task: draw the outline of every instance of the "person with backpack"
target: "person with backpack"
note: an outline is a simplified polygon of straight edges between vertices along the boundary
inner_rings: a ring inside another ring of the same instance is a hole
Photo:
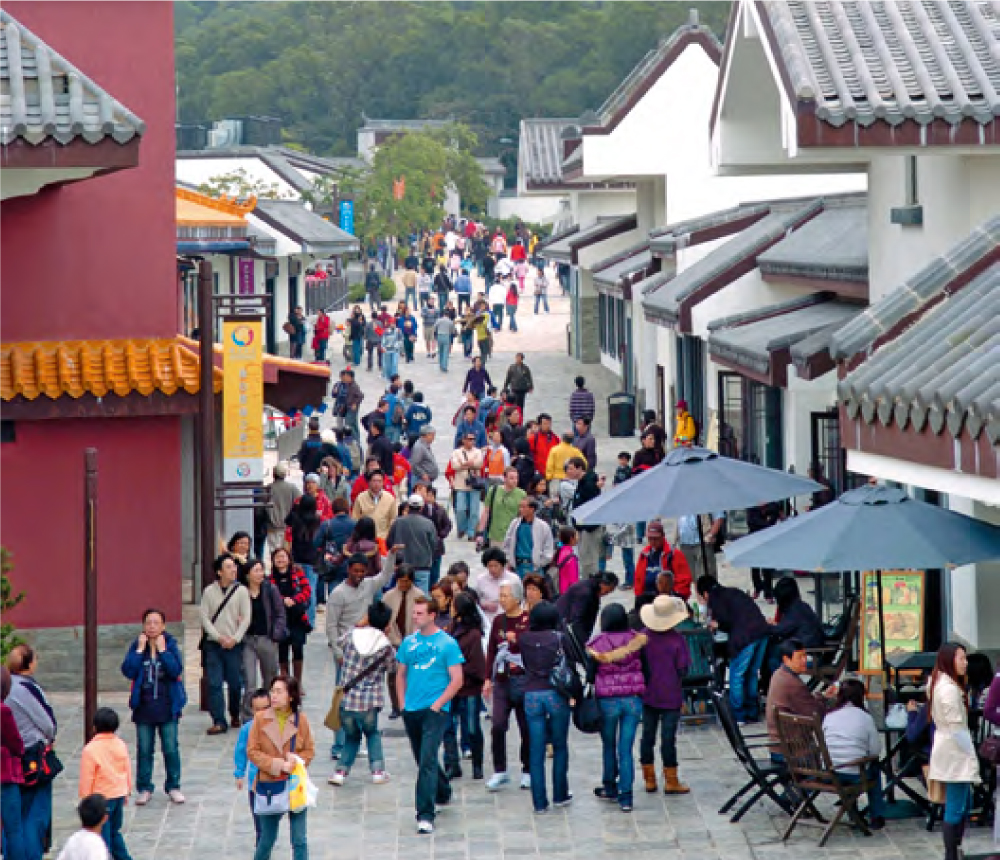
[[[484,451],[484,475],[486,479],[488,488],[503,484],[506,470],[510,463],[510,457],[509,453],[502,443],[502,435],[499,430],[494,429],[488,433],[488,444]]]
[[[538,427],[535,432],[529,433],[527,438],[529,449],[533,458],[536,472],[545,476],[550,451],[560,442],[559,436],[551,430],[552,417],[547,413],[541,413],[538,418]]]
[[[529,366],[524,363],[524,354],[520,352],[515,355],[515,361],[508,368],[503,387],[513,396],[516,405],[523,411],[527,394],[533,392],[533,377]]]
[[[686,600],[691,597],[692,579],[691,570],[683,553],[671,548],[665,537],[665,530],[662,522],[655,520],[647,524],[646,531],[647,544],[640,553],[635,572],[635,594],[637,598],[644,594],[657,594],[656,580],[660,573],[665,572],[672,573],[674,578],[674,593]]]
[[[382,370],[383,362],[381,342],[383,333],[383,329],[378,319],[374,316],[365,323],[364,334],[364,339],[367,355],[367,368],[369,372],[373,370],[373,357],[377,355],[377,364],[380,371]]]
[[[482,550],[489,546],[501,546],[506,536],[507,530],[518,514],[520,503],[526,496],[525,491],[519,487],[517,482],[518,474],[514,467],[506,466],[501,473],[503,482],[493,484],[486,494],[477,529],[477,550]]]
[[[697,442],[697,426],[695,420],[688,411],[688,405],[686,400],[682,399],[676,403],[676,423],[673,441],[674,447],[693,447]]]
[[[579,561],[575,548],[578,542],[578,533],[572,526],[564,525],[559,528],[558,537],[560,545],[550,567],[551,581],[557,594],[563,594],[580,579]]]

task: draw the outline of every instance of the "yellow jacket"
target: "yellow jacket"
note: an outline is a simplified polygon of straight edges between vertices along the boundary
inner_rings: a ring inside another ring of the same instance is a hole
[[[673,441],[674,446],[690,446],[694,444],[696,433],[696,426],[693,417],[687,412],[683,412],[677,419],[676,429]]]
[[[546,465],[546,480],[556,479],[561,480],[565,479],[565,465],[568,460],[574,457],[578,457],[586,462],[586,458],[580,450],[571,444],[559,442],[550,450]]]

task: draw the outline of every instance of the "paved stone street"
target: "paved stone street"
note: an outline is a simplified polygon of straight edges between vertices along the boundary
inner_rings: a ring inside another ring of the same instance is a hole
[[[328,756],[330,733],[321,725],[333,687],[331,662],[322,631],[309,642],[306,661],[307,712],[321,745],[310,773],[320,788],[319,807],[308,814],[311,858],[410,860],[511,860],[534,856],[596,860],[627,855],[637,860],[771,860],[775,858],[903,858],[917,860],[941,856],[941,832],[926,833],[920,820],[891,821],[885,831],[866,840],[841,828],[823,851],[816,851],[817,830],[802,825],[786,847],[779,838],[787,819],[767,804],[758,805],[738,826],[716,812],[744,779],[719,729],[712,727],[683,728],[679,745],[682,778],[693,787],[690,796],[671,799],[637,790],[635,812],[629,816],[592,797],[600,775],[600,740],[571,731],[570,783],[576,799],[572,807],[541,818],[532,815],[529,795],[515,788],[493,795],[468,775],[454,783],[454,802],[440,813],[434,837],[416,836],[413,805],[414,767],[400,723],[383,719],[390,784],[374,787],[366,777],[366,759],[360,759],[347,786],[338,789],[325,784],[334,767]],[[235,731],[219,738],[206,737],[207,717],[197,711],[197,625],[194,607],[188,607],[186,652],[191,703],[182,722],[183,787],[188,803],[173,808],[160,791],[146,808],[127,807],[125,837],[135,860],[193,860],[252,857],[253,831],[245,793],[236,792],[231,774]],[[600,400],[614,389],[614,378],[597,366],[579,366],[565,356],[566,299],[556,298],[549,316],[534,317],[525,305],[520,316],[521,334],[498,337],[498,355],[488,366],[499,384],[515,349],[523,348],[536,379],[536,393],[528,398],[528,412],[550,411],[560,431],[568,427],[567,404],[574,375],[582,372]],[[59,846],[76,825],[74,809],[83,709],[78,696],[54,695],[60,722],[59,748],[68,768],[56,784],[56,841]],[[452,373],[442,374],[421,348],[414,363],[400,368],[425,394],[440,432],[436,448],[442,463],[451,449],[450,423],[467,363],[454,353]],[[601,470],[610,473],[618,449],[635,450],[637,440],[609,440],[603,405],[596,429]],[[462,557],[478,571],[472,544],[449,541],[445,565]],[[362,370],[359,380],[367,392],[365,407],[373,408],[379,383],[375,376]],[[967,840],[967,849],[986,848],[989,834],[974,828]],[[127,717],[125,695],[107,696],[105,702]],[[287,828],[283,825],[275,857],[288,858]],[[723,569],[726,580],[748,585],[746,573]],[[134,729],[126,721],[121,733],[134,751]],[[510,736],[512,762],[517,733],[513,727]],[[156,780],[162,780],[162,764],[157,761]],[[620,571],[617,557],[610,568]]]

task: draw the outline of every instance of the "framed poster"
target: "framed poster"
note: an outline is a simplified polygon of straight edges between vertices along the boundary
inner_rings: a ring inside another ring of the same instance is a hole
[[[887,657],[923,651],[923,633],[925,585],[923,571],[884,571],[881,576],[883,611],[885,626],[885,652]],[[861,617],[860,669],[862,674],[881,674],[883,670],[881,659],[878,605],[878,577],[875,571],[867,571],[862,574],[863,607]]]

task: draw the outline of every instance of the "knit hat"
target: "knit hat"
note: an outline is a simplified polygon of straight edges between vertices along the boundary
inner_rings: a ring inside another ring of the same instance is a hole
[[[318,473],[311,472],[304,476],[304,483],[315,482],[313,483],[320,484],[320,479]]]

